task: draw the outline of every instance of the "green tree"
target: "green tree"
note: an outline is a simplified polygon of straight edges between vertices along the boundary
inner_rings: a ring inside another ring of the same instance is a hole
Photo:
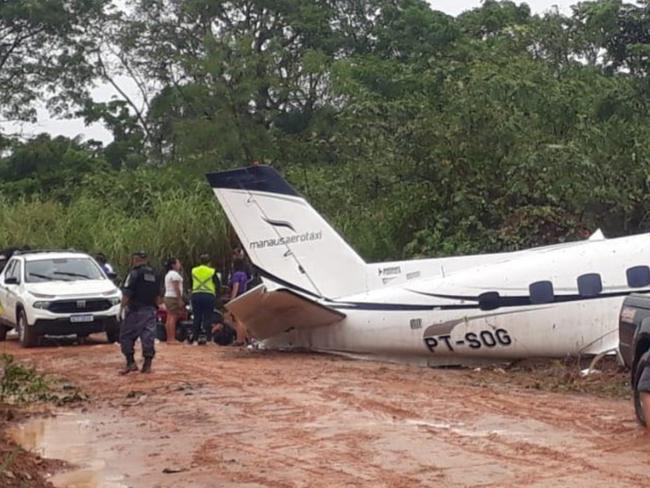
[[[15,141],[8,155],[0,160],[0,194],[16,197],[23,195],[47,195],[52,198],[67,201],[74,197],[74,189],[83,179],[85,175],[104,169],[106,164],[102,154],[92,143],[84,143],[61,136],[52,139],[48,134],[42,134],[24,143]]]
[[[35,120],[35,103],[45,91],[57,93],[48,100],[53,108],[62,109],[68,107],[69,100],[78,96],[92,76],[84,61],[93,40],[85,35],[87,26],[97,21],[110,0],[13,0],[0,2],[0,116],[10,119]]]

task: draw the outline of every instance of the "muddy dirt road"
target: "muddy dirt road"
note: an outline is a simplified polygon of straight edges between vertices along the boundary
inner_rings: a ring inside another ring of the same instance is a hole
[[[320,355],[246,352],[230,348],[159,345],[153,374],[121,377],[115,373],[122,363],[117,345],[104,344],[22,349],[9,340],[0,349],[36,365],[40,370],[64,377],[81,387],[92,399],[81,409],[59,413],[55,418],[34,420],[15,432],[23,443],[47,455],[78,463],[82,469],[51,478],[59,486],[144,487],[293,486],[516,486],[541,487],[574,486],[647,486],[650,473],[650,437],[636,427],[628,401],[603,399],[583,394],[563,394],[534,391],[492,380],[486,383],[482,373],[458,370],[438,370],[356,361]]]

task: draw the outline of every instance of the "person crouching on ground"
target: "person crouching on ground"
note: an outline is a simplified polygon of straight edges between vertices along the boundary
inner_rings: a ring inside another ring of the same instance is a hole
[[[156,330],[156,309],[160,302],[160,283],[155,271],[149,266],[146,252],[140,251],[133,254],[132,261],[132,268],[125,281],[123,288],[122,311],[124,317],[120,332],[120,340],[121,350],[126,359],[126,365],[119,373],[126,374],[138,370],[134,357],[134,344],[139,337],[142,345],[142,354],[144,358],[142,373],[150,373],[155,351],[154,345]]]
[[[215,312],[212,328],[212,338],[215,343],[221,346],[229,346],[235,341],[236,335],[235,329],[225,321],[223,316],[220,312]]]
[[[217,293],[221,288],[218,276],[216,270],[209,266],[210,260],[209,255],[205,254],[200,257],[200,265],[192,268],[192,295],[191,300],[193,316],[193,321],[192,342],[197,340],[199,344],[204,345],[207,341],[208,328],[212,325],[213,312],[217,304]]]
[[[165,326],[167,341],[168,344],[180,343],[176,339],[176,326],[178,321],[184,316],[185,310],[185,304],[183,298],[183,278],[181,274],[182,266],[180,260],[176,258],[170,258],[166,264],[166,274],[164,279],[165,289],[164,301],[167,314]]]

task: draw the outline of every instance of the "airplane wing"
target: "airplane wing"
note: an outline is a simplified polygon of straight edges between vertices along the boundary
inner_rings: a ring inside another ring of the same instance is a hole
[[[346,315],[336,310],[304,297],[287,289],[277,289],[269,292],[264,284],[254,288],[227,304],[226,309],[235,315],[240,322],[245,325],[256,339],[265,339],[289,330],[315,328],[330,325],[344,319]]]

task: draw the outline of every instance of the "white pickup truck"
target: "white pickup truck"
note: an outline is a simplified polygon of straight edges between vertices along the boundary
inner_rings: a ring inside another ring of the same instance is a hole
[[[115,342],[119,335],[118,317],[120,308],[121,292],[105,274],[95,260],[85,253],[62,251],[28,251],[14,253],[0,274],[0,341],[6,340],[7,331],[16,328],[23,347],[32,347],[38,344],[41,337],[47,335],[56,336],[76,334],[80,338],[99,332],[105,332],[109,342]]]

